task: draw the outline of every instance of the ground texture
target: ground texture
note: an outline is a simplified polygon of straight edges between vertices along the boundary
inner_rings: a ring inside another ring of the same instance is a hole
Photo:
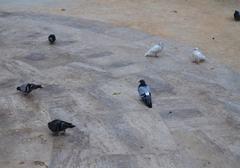
[[[192,46],[127,28],[108,24],[101,22],[64,16],[44,14],[38,14],[30,12],[13,12],[1,11],[0,16],[0,49],[1,53],[0,62],[0,126],[0,167],[7,168],[35,167],[66,168],[88,167],[93,168],[144,168],[148,167],[155,168],[163,167],[170,168],[190,168],[194,167],[227,168],[238,168],[240,155],[240,74],[217,61],[210,55],[206,63],[198,65],[191,63]],[[67,131],[66,136],[53,137],[47,127],[47,122],[56,118],[62,119],[73,123],[78,127]],[[138,80],[143,78],[149,83],[153,93],[153,108],[149,109],[140,102],[137,93]],[[16,92],[16,86],[27,81],[43,84],[43,89],[35,91],[27,97]],[[162,40],[166,45],[165,50],[159,58],[145,58],[144,54],[148,47]],[[53,32],[58,36],[56,45],[48,45],[47,36]]]

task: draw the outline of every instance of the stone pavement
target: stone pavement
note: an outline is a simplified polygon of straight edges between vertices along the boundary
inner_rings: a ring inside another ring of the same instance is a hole
[[[198,65],[191,63],[191,54],[193,46],[174,42],[131,29],[113,26],[100,22],[61,16],[47,15],[19,12],[11,13],[1,11],[0,16],[0,126],[0,167],[7,168],[35,167],[64,168],[96,168],[160,168],[196,168],[200,167],[221,168],[238,168],[240,163],[240,74],[220,64],[215,59],[208,59],[206,63]],[[74,123],[77,127],[71,130],[67,130],[67,136],[53,137],[47,127],[47,123],[54,118],[62,119]],[[153,101],[153,108],[149,109],[142,104],[138,97],[137,88],[139,79],[145,79],[152,89]],[[34,82],[43,84],[44,88],[33,92],[30,96],[26,97],[18,93],[15,87],[24,82]],[[165,42],[166,49],[160,58],[147,58],[143,56],[148,47],[160,41]],[[57,38],[56,45],[48,45],[47,36],[51,33],[55,33]]]

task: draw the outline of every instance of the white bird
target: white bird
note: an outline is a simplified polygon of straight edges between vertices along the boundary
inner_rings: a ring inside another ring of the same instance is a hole
[[[156,57],[160,56],[159,55],[159,53],[161,53],[163,51],[164,47],[164,43],[160,42],[160,43],[155,45],[145,53],[145,56]]]
[[[198,64],[201,62],[205,61],[206,60],[206,56],[201,53],[201,52],[198,48],[194,48],[192,55],[193,59],[193,63],[194,62]]]

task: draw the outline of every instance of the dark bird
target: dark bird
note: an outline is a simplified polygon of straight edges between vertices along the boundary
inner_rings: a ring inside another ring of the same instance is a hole
[[[139,95],[144,103],[146,103],[144,104],[150,108],[152,108],[152,104],[151,95],[150,87],[146,84],[144,80],[140,80],[139,83],[140,83],[138,87],[138,91]]]
[[[235,21],[240,21],[240,13],[237,9],[236,11],[235,9],[234,16]]]
[[[59,135],[60,131],[61,132],[65,133],[65,130],[69,128],[73,128],[76,126],[71,123],[66,122],[61,120],[56,119],[48,123],[48,127],[55,135]]]
[[[37,85],[32,83],[28,83],[26,84],[22,84],[22,85],[17,87],[16,89],[21,92],[27,95],[28,94],[34,90],[39,89],[37,88],[42,88],[42,86],[41,85]]]
[[[54,44],[56,40],[56,38],[54,34],[50,34],[48,38],[50,44]]]

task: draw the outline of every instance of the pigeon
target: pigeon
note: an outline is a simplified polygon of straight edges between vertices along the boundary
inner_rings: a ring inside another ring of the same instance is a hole
[[[50,34],[48,38],[50,44],[54,44],[56,40],[56,38],[54,34]]]
[[[201,62],[205,61],[206,60],[206,56],[202,54],[200,50],[198,48],[194,48],[192,55],[193,59],[193,62],[199,64]]]
[[[234,16],[235,21],[240,21],[240,13],[237,9],[236,11],[235,9]]]
[[[149,87],[145,82],[144,80],[140,80],[139,83],[140,83],[138,87],[138,91],[139,95],[144,103],[146,103],[144,104],[150,108],[152,108],[151,92]]]
[[[28,83],[26,84],[22,84],[22,85],[17,87],[16,89],[26,95],[33,91],[34,90],[39,89],[37,88],[42,88],[42,86],[41,85],[37,85],[32,83]]]
[[[160,42],[160,43],[155,45],[145,53],[145,56],[156,57],[158,57],[161,52],[163,51],[164,47],[164,43]]]
[[[54,120],[48,123],[48,127],[55,135],[59,135],[60,131],[61,132],[65,133],[65,130],[69,128],[73,128],[76,126],[71,123],[70,123],[57,119]]]

